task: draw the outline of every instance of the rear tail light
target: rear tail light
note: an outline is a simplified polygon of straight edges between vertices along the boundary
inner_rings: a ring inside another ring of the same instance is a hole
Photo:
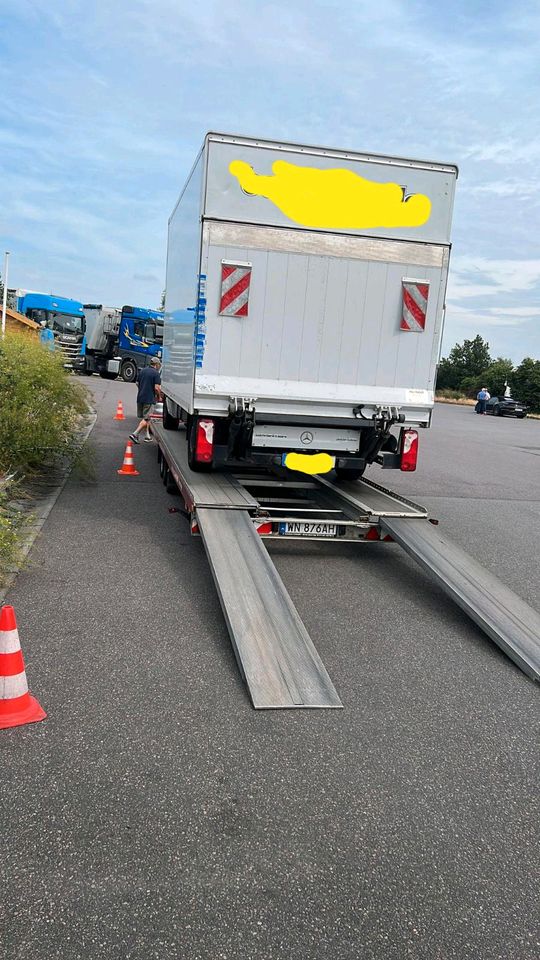
[[[373,526],[370,527],[365,536],[365,540],[372,541],[379,541],[380,537],[377,527]]]
[[[400,467],[401,471],[411,472],[416,470],[418,451],[418,433],[416,430],[402,429],[400,439]]]
[[[259,535],[263,536],[272,534],[273,530],[272,521],[265,521],[256,523],[256,529]]]
[[[195,444],[195,461],[203,463],[210,463],[213,458],[214,432],[214,420],[202,419],[197,422]]]

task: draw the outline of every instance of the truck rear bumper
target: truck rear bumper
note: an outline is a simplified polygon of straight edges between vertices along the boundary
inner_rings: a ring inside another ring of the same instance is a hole
[[[231,398],[252,399],[259,423],[270,422],[277,416],[282,423],[294,418],[300,423],[306,423],[310,418],[332,421],[350,422],[356,426],[377,416],[378,408],[397,408],[405,417],[405,423],[429,424],[434,403],[433,391],[412,388],[380,387],[359,385],[253,379],[243,378],[215,377],[198,374],[193,402],[194,408],[199,414],[209,416],[223,416],[227,414]]]

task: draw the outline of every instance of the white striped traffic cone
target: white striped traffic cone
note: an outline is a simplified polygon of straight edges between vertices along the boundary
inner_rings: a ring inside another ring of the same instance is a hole
[[[116,472],[122,475],[139,475],[139,472],[135,469],[133,455],[133,449],[131,441],[128,440],[126,447],[123,463],[121,468]]]
[[[0,730],[45,719],[46,714],[36,699],[29,694],[23,657],[20,645],[14,610],[11,605],[3,605],[0,611]]]

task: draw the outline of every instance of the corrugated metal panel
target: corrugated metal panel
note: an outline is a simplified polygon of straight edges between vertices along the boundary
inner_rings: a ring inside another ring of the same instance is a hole
[[[425,388],[433,384],[434,366],[433,339],[438,339],[441,320],[438,293],[441,283],[441,269],[432,266],[421,268],[422,276],[432,284],[433,294],[429,299],[426,332],[413,337],[400,330],[402,278],[419,269],[419,265],[378,261],[366,263],[360,260],[269,251],[246,247],[219,246],[211,244],[208,253],[208,326],[210,331],[202,370],[204,374],[255,379],[372,386]],[[218,316],[220,267],[222,259],[246,259],[253,264],[250,297],[250,313],[248,318]]]

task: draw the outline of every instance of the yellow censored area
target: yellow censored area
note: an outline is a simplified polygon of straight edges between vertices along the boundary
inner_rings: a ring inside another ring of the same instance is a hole
[[[284,459],[284,464],[288,469],[312,475],[326,473],[333,469],[335,462],[335,458],[325,453],[321,453],[312,455],[300,454],[292,452],[287,454]]]
[[[246,193],[267,198],[291,220],[301,225],[316,228],[350,229],[421,226],[430,218],[431,200],[423,194],[414,194],[405,199],[403,187],[393,182],[379,183],[368,180],[347,169],[321,169],[298,166],[279,159],[272,164],[273,176],[258,175],[246,161],[236,160],[230,163],[229,170]]]

